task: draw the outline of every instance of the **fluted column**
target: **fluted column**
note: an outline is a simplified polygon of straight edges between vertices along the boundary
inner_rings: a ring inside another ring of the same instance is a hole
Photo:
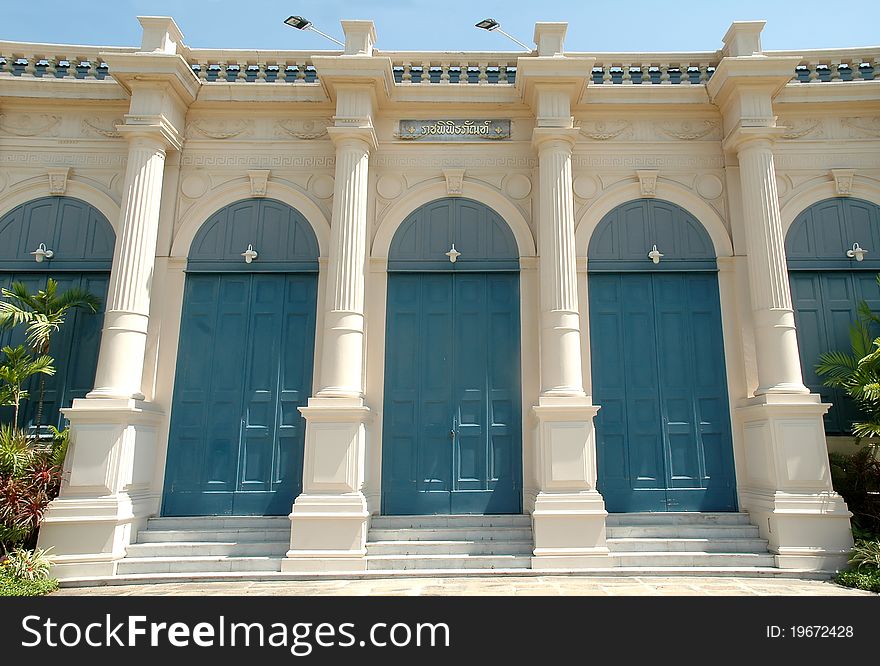
[[[755,138],[741,143],[737,151],[739,163],[744,211],[751,303],[755,319],[758,381],[757,395],[772,393],[810,393],[803,383],[785,256],[784,237],[782,229],[771,140],[767,138]]]
[[[544,396],[584,396],[581,363],[580,320],[578,310],[574,224],[574,203],[571,167],[571,152],[578,131],[574,129],[535,129],[534,140],[538,148],[540,180],[539,239],[541,299],[541,389]]]
[[[94,390],[88,394],[88,398],[123,398],[144,399],[141,389],[150,303],[150,286],[153,275],[167,140],[157,133],[136,131],[127,134],[130,142],[126,169],[121,221],[114,254],[100,351]]]
[[[364,271],[366,259],[368,162],[371,147],[374,143],[372,128],[330,128],[330,134],[336,146],[336,187],[334,199],[328,270],[328,287],[325,317],[323,349],[318,397],[361,397],[363,393],[364,299]]]

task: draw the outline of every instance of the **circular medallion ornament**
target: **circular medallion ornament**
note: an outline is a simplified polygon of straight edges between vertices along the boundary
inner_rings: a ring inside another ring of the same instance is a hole
[[[403,190],[403,183],[400,177],[391,175],[383,175],[378,180],[376,186],[377,191],[380,196],[387,199],[393,199],[399,196]]]
[[[705,174],[698,177],[696,184],[696,190],[702,197],[708,200],[713,200],[719,197],[723,191],[723,184],[720,178],[712,174]]]
[[[325,174],[315,177],[310,184],[310,188],[313,194],[317,197],[323,199],[329,198],[333,195],[335,182],[333,177]]]
[[[515,199],[522,199],[529,195],[531,188],[531,182],[527,176],[520,174],[513,174],[504,179],[504,189],[509,196]]]
[[[777,175],[776,178],[777,188],[777,192],[778,196],[782,197],[788,192],[789,186],[787,177],[784,175]]]
[[[188,176],[182,181],[181,188],[182,193],[187,197],[193,199],[201,197],[208,190],[208,183],[206,178],[199,174],[193,174]]]
[[[582,175],[574,178],[573,188],[576,195],[581,198],[586,199],[592,198],[596,193],[598,189],[596,181],[592,176]]]

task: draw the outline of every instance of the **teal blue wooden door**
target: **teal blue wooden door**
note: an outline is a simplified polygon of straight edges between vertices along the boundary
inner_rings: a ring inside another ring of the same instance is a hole
[[[680,206],[661,200],[640,198],[617,207],[600,222],[590,242],[588,280],[593,401],[601,407],[595,420],[599,487],[610,512],[663,511],[727,511],[736,509],[735,481],[719,295],[713,243],[700,222]],[[657,265],[647,257],[654,246],[664,255]]]
[[[832,405],[825,417],[825,431],[830,434],[849,434],[853,423],[861,418],[854,402],[842,391],[825,386],[815,370],[821,354],[830,351],[851,352],[849,328],[857,319],[858,304],[864,300],[874,312],[880,311],[880,287],[875,280],[880,269],[880,206],[864,201],[847,197],[830,199],[816,203],[801,213],[789,229],[786,240],[786,251],[792,300],[795,316],[803,378],[806,386]],[[846,255],[855,242],[868,251],[861,262]],[[880,335],[880,331],[874,329],[871,336]]]
[[[521,446],[519,304],[518,274],[506,273],[390,273],[388,279],[383,454],[383,514],[500,514],[521,512]]]
[[[311,389],[317,279],[315,274],[241,274],[194,274],[187,277],[168,454],[163,515],[283,515],[289,513],[293,501],[301,490],[304,434],[305,424],[297,408],[306,404]]]
[[[318,244],[312,229],[301,213],[281,202],[269,199],[248,199],[226,206],[207,220],[193,241],[188,261],[164,486],[163,515],[286,515],[301,489],[305,423],[298,408],[305,405],[311,392],[317,293]],[[251,244],[259,256],[250,264],[244,262],[240,254]]]
[[[591,339],[594,401],[601,406],[596,422],[599,487],[610,512],[659,511],[726,511],[736,509],[732,449],[717,280],[713,273],[662,273],[591,274],[589,283]]]
[[[85,289],[100,299],[101,307],[97,314],[81,310],[70,311],[61,329],[52,336],[49,353],[55,360],[56,375],[46,377],[42,424],[63,427],[65,420],[60,410],[70,406],[74,398],[82,398],[93,388],[115,237],[111,225],[99,211],[83,201],[68,197],[43,197],[18,206],[0,218],[0,288],[7,288],[14,282],[22,282],[31,293],[44,288],[50,277],[57,282],[59,294],[73,287]],[[22,403],[19,419],[22,426],[34,425],[40,381],[34,377],[26,386],[30,397]],[[25,329],[19,326],[12,330],[0,330],[0,346],[25,344]],[[31,254],[41,243],[54,252],[52,259],[37,264]],[[12,408],[0,408],[0,422],[12,422]]]

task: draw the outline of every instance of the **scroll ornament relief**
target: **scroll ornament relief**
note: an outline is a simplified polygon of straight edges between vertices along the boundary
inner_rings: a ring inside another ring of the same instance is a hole
[[[96,117],[94,118],[84,118],[82,121],[82,133],[87,136],[94,134],[109,138],[119,138],[122,136],[115,126],[124,124],[124,120],[120,118],[113,119],[106,124],[100,119]]]
[[[188,138],[208,138],[220,140],[228,139],[249,134],[253,128],[253,123],[249,120],[228,120],[213,121],[205,120],[196,120],[188,123],[186,133]]]
[[[6,133],[18,136],[31,137],[43,134],[56,135],[56,126],[61,122],[61,117],[56,115],[42,114],[33,115],[29,114],[18,115],[0,114],[0,130]]]
[[[863,135],[867,135],[875,137],[880,137],[880,115],[873,117],[848,117],[840,119],[843,125],[852,129]]]
[[[602,141],[611,140],[619,137],[632,128],[632,124],[627,121],[614,121],[610,122],[602,121],[597,121],[590,123],[583,123],[580,128],[580,133],[584,136],[593,140]]]
[[[687,120],[677,123],[661,123],[655,126],[660,133],[676,139],[688,141],[706,138],[720,139],[719,123],[714,120]]]
[[[276,121],[276,134],[282,136],[290,136],[302,140],[313,140],[322,138],[328,135],[327,127],[331,124],[331,120],[326,118],[310,120],[296,120],[290,119]]]
[[[817,137],[825,135],[820,127],[821,121],[818,119],[803,119],[795,120],[777,119],[777,126],[787,129],[781,136],[783,139],[792,140],[808,136],[815,133]]]

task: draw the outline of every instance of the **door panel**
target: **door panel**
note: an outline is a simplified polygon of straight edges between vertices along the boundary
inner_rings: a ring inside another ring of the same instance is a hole
[[[518,275],[473,273],[390,273],[388,285],[383,463],[383,512],[387,514],[519,513],[521,488]]]
[[[296,407],[306,404],[311,387],[317,278],[311,274],[191,274],[187,276],[170,434],[163,515],[284,515],[301,489],[304,424]]]
[[[101,300],[101,306],[97,314],[82,310],[70,310],[64,325],[53,336],[49,353],[55,360],[56,375],[46,377],[43,417],[43,425],[51,424],[61,428],[65,420],[59,409],[71,406],[73,399],[82,398],[93,388],[102,329],[104,308],[110,275],[103,273],[79,273],[65,272],[50,276],[58,282],[58,294],[72,287],[84,288]],[[49,275],[22,272],[18,273],[0,273],[0,287],[7,288],[14,282],[22,282],[31,293],[45,288]],[[39,375],[25,385],[31,397],[22,403],[19,421],[22,426],[34,423],[39,392]],[[25,344],[25,328],[20,326],[12,330],[0,330],[0,346]],[[0,408],[0,422],[11,422],[13,417],[11,408]]]
[[[589,277],[590,319],[594,398],[601,407],[596,419],[599,483],[609,511],[730,510],[735,508],[732,453],[717,282],[715,274],[689,273],[616,274],[596,273]]]
[[[791,271],[789,278],[798,336],[798,342],[804,383],[812,392],[820,394],[823,402],[829,402],[833,405],[825,416],[825,429],[828,434],[842,434],[851,432],[851,423],[860,418],[856,405],[840,389],[825,387],[815,368],[822,353],[830,351],[851,352],[849,328],[856,321],[859,302],[865,300],[873,311],[880,311],[880,289],[873,271],[858,272],[852,271]],[[880,332],[873,331],[874,337]]]

